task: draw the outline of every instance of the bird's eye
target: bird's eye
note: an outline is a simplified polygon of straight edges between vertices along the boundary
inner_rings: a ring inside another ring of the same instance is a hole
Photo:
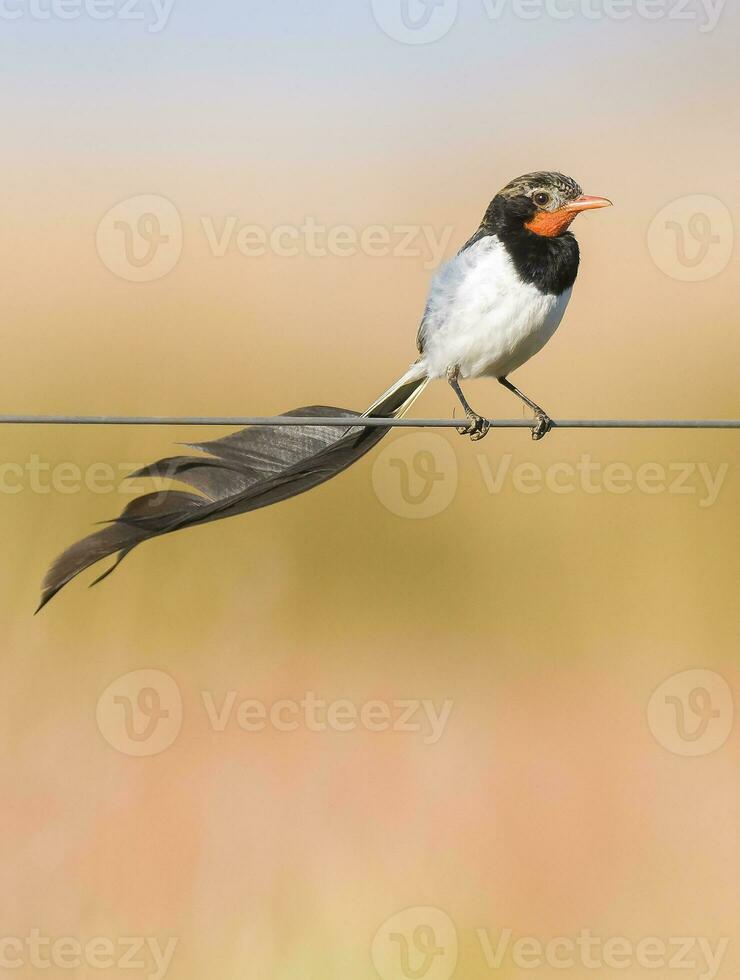
[[[541,207],[545,207],[551,203],[551,197],[549,193],[543,192],[539,192],[534,195],[534,200],[537,205]]]

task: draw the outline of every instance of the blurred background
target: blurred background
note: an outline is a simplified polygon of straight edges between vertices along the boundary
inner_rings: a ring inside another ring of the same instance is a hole
[[[218,430],[46,428],[3,427],[0,484],[3,656],[0,965],[9,975],[261,978],[336,980],[518,976],[735,977],[740,966],[737,836],[740,744],[732,707],[738,672],[738,437],[736,432],[557,432],[535,446],[525,430],[495,431],[477,447],[451,432],[396,433],[348,473],[316,492],[248,517],[185,532],[144,546],[93,593],[81,578],[34,619],[40,581],[51,558],[131,499],[123,476],[184,442],[223,434]],[[2,198],[3,412],[175,415],[268,415],[316,402],[362,410],[410,364],[432,268],[468,240],[493,194],[514,176],[536,169],[560,169],[617,206],[577,221],[584,262],[572,304],[557,338],[514,379],[556,418],[738,418],[738,152],[737,5],[673,0],[422,3],[418,0],[295,0],[291,3],[7,0],[0,15],[0,51],[9,81],[0,91],[4,160]],[[517,401],[482,380],[465,389],[477,410],[503,419],[523,416]],[[439,383],[413,409],[420,416],[451,416],[455,397]],[[692,942],[680,967],[674,937]],[[584,954],[584,930],[600,940]]]

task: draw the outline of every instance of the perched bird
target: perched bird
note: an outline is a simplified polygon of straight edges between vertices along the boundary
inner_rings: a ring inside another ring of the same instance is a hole
[[[585,196],[575,181],[560,174],[539,172],[516,179],[495,196],[477,232],[454,259],[435,276],[417,341],[420,357],[406,377],[447,378],[457,394],[470,422],[467,430],[475,441],[486,436],[490,425],[470,408],[460,388],[459,378],[492,377],[525,402],[537,417],[532,437],[539,441],[553,425],[545,412],[507,380],[509,375],[539,351],[555,333],[567,308],[579,268],[579,245],[568,229],[579,213],[612,204],[603,198]]]
[[[358,460],[381,440],[390,428],[362,426],[362,418],[402,418],[431,379],[446,378],[462,404],[468,423],[459,430],[476,441],[486,436],[491,424],[471,408],[460,386],[460,379],[491,377],[520,398],[534,412],[533,439],[540,440],[553,426],[546,412],[511,383],[509,375],[539,351],[554,334],[567,308],[579,267],[579,246],[568,229],[580,212],[610,206],[608,199],[585,196],[575,180],[555,172],[537,172],[513,180],[493,199],[477,231],[460,252],[435,275],[417,340],[419,359],[363,414],[322,406],[297,409],[287,416],[348,417],[347,429],[319,425],[251,427],[216,441],[192,445],[202,455],[165,458],[134,476],[167,478],[191,488],[189,492],[173,489],[147,494],[133,501],[115,521],[69,548],[55,561],[44,580],[40,609],[78,574],[106,557],[117,555],[116,562],[94,584],[108,576],[135,546],[151,538],[255,510],[300,494],[332,478]]]

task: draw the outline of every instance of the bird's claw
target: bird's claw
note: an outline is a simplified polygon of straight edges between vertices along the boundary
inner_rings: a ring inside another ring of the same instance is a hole
[[[545,437],[551,430],[553,426],[552,420],[543,412],[536,414],[535,421],[532,430],[532,439],[535,441],[539,441]]]
[[[489,432],[491,427],[491,422],[476,414],[468,414],[468,425],[457,430],[462,435],[470,435],[471,441],[476,442],[485,438]]]

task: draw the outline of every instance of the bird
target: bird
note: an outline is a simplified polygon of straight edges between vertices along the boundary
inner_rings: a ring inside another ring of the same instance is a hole
[[[585,195],[576,180],[556,171],[537,171],[512,180],[492,199],[474,236],[434,275],[417,337],[418,356],[406,372],[362,414],[346,409],[317,405],[294,410],[282,416],[315,418],[312,425],[251,426],[218,440],[187,445],[199,455],[180,455],[160,460],[130,477],[164,479],[185,485],[189,490],[169,489],[146,494],[132,501],[117,519],[65,550],[50,567],[43,582],[39,611],[78,574],[112,555],[116,561],[91,584],[105,580],[132,550],[148,539],[253,511],[286,500],[326,482],[359,460],[390,431],[390,426],[362,426],[363,418],[395,420],[404,416],[433,379],[447,380],[466,414],[458,431],[476,443],[487,436],[492,424],[469,405],[460,380],[490,377],[510,391],[533,412],[532,438],[539,442],[554,426],[548,413],[510,381],[509,376],[543,348],[561,325],[579,271],[580,251],[570,226],[581,213],[612,206],[607,198]],[[321,424],[322,418],[347,417],[347,428]]]

